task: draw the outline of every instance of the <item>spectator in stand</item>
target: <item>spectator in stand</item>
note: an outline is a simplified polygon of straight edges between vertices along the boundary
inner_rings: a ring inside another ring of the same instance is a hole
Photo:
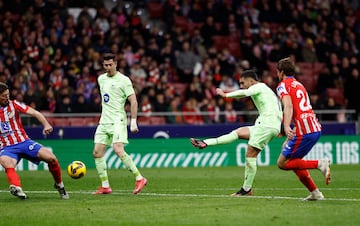
[[[35,109],[42,109],[42,102],[40,97],[40,93],[39,92],[35,92],[34,88],[30,87],[29,87],[24,95],[23,99],[24,103],[34,108]]]
[[[197,100],[195,101],[201,102],[204,97],[202,86],[200,82],[199,81],[198,77],[194,77],[194,81],[191,83],[189,85],[186,89],[185,92],[185,99],[189,100],[189,99],[193,98]]]
[[[101,97],[99,91],[97,87],[94,87],[92,91],[90,96],[89,107],[89,112],[101,112]]]
[[[221,68],[220,71],[221,74],[226,74],[230,75],[234,73],[236,65],[236,60],[234,56],[230,53],[229,49],[225,48],[220,52],[219,63]]]
[[[71,101],[72,98],[70,96],[66,95],[67,96],[62,96],[61,99],[60,99],[56,102],[57,104],[56,108],[55,113],[73,113],[73,108],[72,110],[73,105]]]
[[[196,99],[194,98],[189,98],[191,99],[187,100],[182,108],[184,123],[189,124],[198,125],[203,124],[203,120],[201,115],[199,114],[198,103]]]
[[[75,113],[85,113],[89,112],[89,105],[86,101],[84,95],[79,94],[75,100],[75,101],[72,102],[72,112]]]
[[[334,88],[335,86],[335,78],[333,78],[331,73],[328,67],[326,66],[324,66],[320,71],[317,83],[317,91],[319,95],[324,95],[326,91],[327,88]]]
[[[177,73],[181,82],[185,83],[189,83],[192,82],[194,75],[193,73],[196,63],[199,63],[200,61],[199,57],[192,51],[190,47],[190,43],[186,40],[182,45],[182,49],[178,54],[176,61],[177,69]]]
[[[360,77],[359,68],[354,67],[351,72],[350,75],[347,80],[346,80],[344,85],[345,97],[347,100],[347,108],[350,109],[355,109],[356,113],[352,119],[357,121],[360,117],[360,101],[358,100],[358,96],[360,84]]]
[[[234,81],[232,77],[227,75],[224,75],[222,78],[222,80],[219,86],[220,89],[224,90],[224,92],[231,92],[236,90],[240,88],[238,84],[235,82]]]
[[[204,98],[200,104],[199,102],[199,109],[203,115],[202,114],[203,122],[206,124],[210,124],[215,122],[215,118],[216,102],[215,103],[214,99]]]
[[[181,100],[179,96],[175,96],[170,102],[167,112],[172,114],[168,114],[166,117],[166,122],[172,124],[182,124],[183,122],[183,117],[181,111]]]
[[[138,94],[139,93],[140,93],[143,87],[145,87],[147,76],[145,69],[140,65],[140,62],[134,62],[131,67],[130,70],[130,77],[134,84],[134,87]]]
[[[305,41],[304,45],[302,49],[302,58],[304,62],[308,62],[313,63],[318,62],[318,59],[316,54],[316,50],[314,46],[313,40],[311,38],[307,38]]]
[[[235,123],[237,120],[237,116],[232,104],[232,102],[227,102],[225,105],[225,112],[224,110],[225,116],[225,123]]]
[[[159,68],[158,63],[155,59],[151,59],[150,64],[147,69],[148,70],[147,85],[148,86],[155,86],[159,83],[160,77],[160,72]]]
[[[153,105],[155,113],[156,112],[167,112],[169,104],[170,103],[165,102],[165,97],[163,93],[157,93],[156,96],[156,101]]]
[[[216,89],[216,85],[215,87],[212,83],[211,77],[207,78],[209,79],[206,79],[203,85],[203,88],[204,96],[209,99],[215,99],[217,96]]]
[[[150,117],[153,111],[153,106],[149,100],[149,97],[147,95],[143,95],[141,98],[140,107],[140,112],[143,116]]]

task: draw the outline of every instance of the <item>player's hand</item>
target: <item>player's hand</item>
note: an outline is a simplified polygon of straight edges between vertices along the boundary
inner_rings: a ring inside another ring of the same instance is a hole
[[[290,127],[285,127],[284,130],[286,135],[289,140],[291,140],[295,135],[295,130]]]
[[[216,91],[217,95],[221,96],[222,97],[226,97],[226,96],[225,92],[221,89],[220,88],[216,88]]]
[[[53,132],[53,127],[50,125],[46,126],[45,126],[43,130],[43,134],[46,135],[47,135]]]
[[[136,133],[140,131],[139,130],[138,128],[136,119],[132,118],[130,122],[130,130],[132,133]]]

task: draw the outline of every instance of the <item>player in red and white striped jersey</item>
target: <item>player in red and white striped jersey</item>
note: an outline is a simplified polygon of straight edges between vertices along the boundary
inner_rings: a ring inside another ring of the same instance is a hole
[[[280,98],[283,105],[283,121],[284,131],[287,137],[280,155],[278,159],[278,167],[284,170],[293,170],[300,180],[310,192],[310,195],[304,199],[307,200],[320,200],[325,199],[323,195],[318,189],[310,175],[308,169],[319,169],[325,177],[326,184],[329,184],[330,180],[330,160],[325,158],[321,160],[303,160],[302,158],[308,154],[321,136],[321,126],[312,108],[308,94],[305,88],[300,82],[295,79],[295,64],[288,58],[284,58],[278,62],[277,68],[277,72],[280,82],[277,87],[277,93]]]
[[[43,115],[38,111],[24,104],[9,99],[10,95],[9,89],[7,85],[0,82],[0,164],[4,167],[7,178],[10,185],[9,189],[10,193],[22,199],[26,199],[27,195],[23,192],[18,174],[16,173],[15,168],[19,161],[24,158],[38,165],[42,161],[46,162],[55,181],[54,187],[59,191],[61,198],[68,199],[69,197],[65,190],[62,178],[60,166],[56,157],[49,149],[44,147],[40,144],[30,139],[23,128],[20,117],[20,113],[28,114],[34,117],[44,126],[43,133],[45,134],[49,134],[53,131],[52,127]]]

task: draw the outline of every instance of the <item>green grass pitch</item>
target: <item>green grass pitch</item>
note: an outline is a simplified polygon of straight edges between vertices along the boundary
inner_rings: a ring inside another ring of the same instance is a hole
[[[311,174],[318,186],[325,196],[326,200],[313,202],[302,201],[308,194],[307,190],[301,185],[293,172],[279,170],[276,166],[264,167],[258,167],[257,175],[254,184],[254,195],[246,197],[229,197],[231,193],[237,191],[242,184],[244,167],[198,168],[170,168],[140,169],[149,181],[148,185],[139,195],[133,196],[134,178],[126,169],[110,170],[109,175],[113,193],[109,195],[94,195],[90,194],[101,184],[94,169],[89,170],[84,178],[77,180],[72,179],[63,171],[64,182],[70,195],[70,200],[61,200],[57,192],[53,188],[53,179],[48,171],[25,171],[19,172],[24,190],[30,198],[26,200],[21,200],[11,195],[8,191],[8,186],[4,171],[0,172],[0,225],[82,225],[86,226],[97,225],[147,225],[166,226],[189,225],[285,225],[294,226],[299,225],[316,226],[360,225],[360,169],[359,165],[332,165],[332,181],[330,185],[326,186],[320,171],[312,170]]]

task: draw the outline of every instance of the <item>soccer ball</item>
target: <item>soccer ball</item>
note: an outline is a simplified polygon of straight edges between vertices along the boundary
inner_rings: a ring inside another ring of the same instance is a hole
[[[74,179],[78,179],[84,177],[86,173],[86,166],[83,162],[79,161],[74,161],[68,165],[67,172],[70,177]]]

